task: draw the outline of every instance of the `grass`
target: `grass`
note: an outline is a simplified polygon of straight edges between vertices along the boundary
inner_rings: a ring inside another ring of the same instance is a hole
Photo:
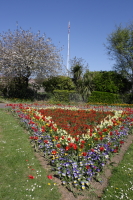
[[[40,200],[60,200],[60,194],[57,187],[52,180],[47,179],[47,170],[43,169],[39,162],[36,158],[33,150],[28,139],[28,134],[21,126],[15,118],[4,110],[5,109],[0,109],[0,145],[1,153],[0,161],[1,165],[0,176],[1,187],[0,188],[0,199],[5,200],[27,200],[31,199]],[[30,178],[28,177],[30,174]]]
[[[103,197],[100,199],[105,200],[112,200],[116,199],[121,200],[119,199],[127,200],[125,199],[133,200],[133,143],[132,143],[127,151],[124,156],[123,159],[118,166],[119,167],[114,167],[112,173],[113,174],[110,179],[109,182],[108,187],[105,189]]]

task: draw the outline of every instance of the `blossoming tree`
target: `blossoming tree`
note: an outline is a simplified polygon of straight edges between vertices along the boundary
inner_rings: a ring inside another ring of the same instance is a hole
[[[37,76],[37,74],[41,72],[42,73],[47,77],[53,75],[58,74],[61,69],[61,63],[62,59],[60,53],[61,49],[57,49],[52,43],[51,39],[50,38],[46,38],[45,34],[41,36],[39,30],[37,34],[33,34],[30,30],[26,31],[21,28],[17,29],[13,32],[9,30],[6,32],[2,34],[0,34],[0,70],[3,75],[9,78],[7,80],[14,79],[16,84],[21,86],[24,85],[28,88],[28,81],[31,76]]]

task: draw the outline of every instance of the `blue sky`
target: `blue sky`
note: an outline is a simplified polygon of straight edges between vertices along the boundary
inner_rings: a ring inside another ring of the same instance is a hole
[[[78,58],[83,58],[88,65],[90,71],[111,70],[114,62],[109,59],[107,52],[103,44],[106,44],[108,35],[115,30],[115,26],[121,24],[125,26],[133,21],[133,0],[0,0],[0,33],[5,32],[9,29],[12,31],[16,29],[16,23],[18,20],[18,26],[23,28],[25,30],[31,29],[32,33],[37,33],[38,30],[40,30],[42,34],[45,33],[47,37],[51,38],[54,45],[58,47],[58,48],[63,47],[62,55],[64,60],[64,65],[68,64],[67,63],[68,21],[70,21],[71,25],[70,30],[70,57],[72,60],[75,56]]]

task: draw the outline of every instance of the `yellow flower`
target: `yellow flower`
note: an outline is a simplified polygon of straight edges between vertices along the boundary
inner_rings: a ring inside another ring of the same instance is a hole
[[[87,187],[89,184],[89,182],[87,180],[86,183]]]
[[[82,187],[83,191],[85,188],[85,186],[83,184]]]
[[[51,183],[48,183],[48,185],[51,185]]]

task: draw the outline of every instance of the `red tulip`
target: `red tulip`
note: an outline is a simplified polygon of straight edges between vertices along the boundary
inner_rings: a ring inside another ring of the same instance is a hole
[[[48,175],[47,178],[49,179],[53,179],[52,175]]]
[[[59,143],[56,145],[59,149],[61,146],[61,144]]]
[[[65,149],[67,151],[71,148],[68,146],[66,146]]]
[[[86,169],[90,169],[90,166],[88,165],[87,164]]]
[[[35,177],[31,175],[27,176],[30,178],[28,179],[34,179]]]
[[[87,155],[87,152],[83,152],[82,155],[85,156]]]
[[[50,142],[48,140],[44,140],[44,144],[45,142],[46,144]]]
[[[104,151],[104,147],[100,147],[100,151]]]

